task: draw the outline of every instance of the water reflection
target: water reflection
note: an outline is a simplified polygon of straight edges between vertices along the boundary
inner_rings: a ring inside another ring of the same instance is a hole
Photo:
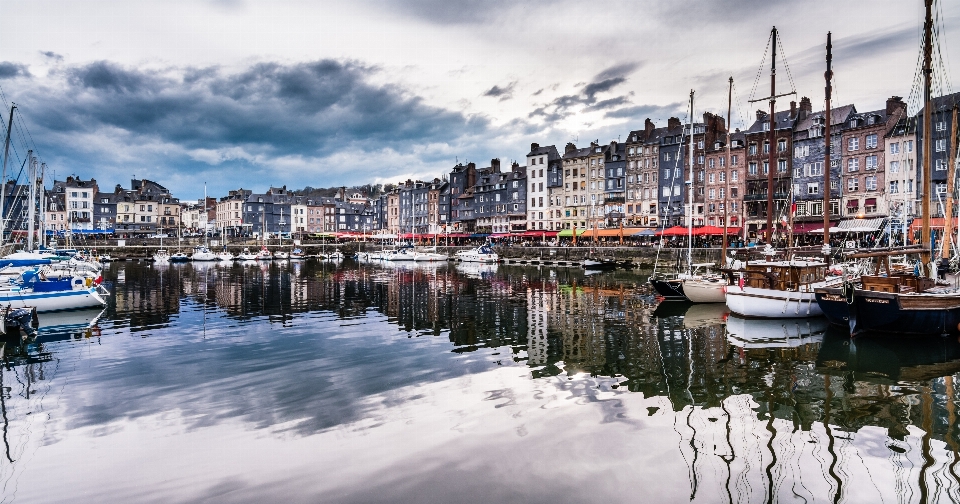
[[[586,275],[575,269],[496,266],[332,263],[305,261],[223,265],[118,263],[110,266],[107,286],[115,293],[104,313],[78,313],[4,356],[3,381],[4,435],[16,432],[0,477],[25,500],[69,500],[70,492],[53,495],[41,492],[43,476],[62,469],[77,440],[96,439],[95,447],[145,442],[155,428],[165,442],[187,450],[199,444],[215,453],[232,452],[223,445],[256,445],[270,465],[243,469],[210,464],[168,470],[182,478],[201,478],[195,485],[173,485],[177,477],[152,478],[122,466],[121,471],[169,500],[196,500],[230,488],[238,500],[270,500],[316,494],[326,501],[485,501],[493,500],[617,501],[631,492],[661,501],[736,502],[807,501],[943,501],[959,499],[955,377],[960,368],[960,342],[944,339],[905,341],[849,338],[811,319],[771,322],[737,319],[719,305],[656,304],[643,286],[644,272]],[[86,497],[105,495],[122,500],[124,488],[72,479],[67,487]],[[119,451],[96,452],[121,465],[128,460]],[[313,450],[291,456],[290,438]],[[618,477],[626,466],[638,470],[628,481]],[[558,445],[572,449],[579,457],[563,457]],[[337,477],[317,479],[307,475],[320,470]],[[474,483],[462,483],[461,471],[476,475]],[[278,482],[301,475],[289,489]],[[260,482],[250,487],[236,484],[241,478]],[[523,486],[531,478],[549,485]],[[160,447],[139,457],[166,453]],[[505,495],[492,487],[513,488]]]

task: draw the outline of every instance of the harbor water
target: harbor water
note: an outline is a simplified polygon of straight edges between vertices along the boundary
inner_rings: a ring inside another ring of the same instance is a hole
[[[41,316],[40,336],[26,344],[6,343],[2,371],[0,502],[323,502],[327,503],[650,502],[749,503],[774,502],[914,503],[960,501],[957,408],[960,343],[953,339],[850,338],[821,319],[762,321],[732,318],[723,306],[658,303],[645,283],[649,272],[614,271],[588,275],[581,269],[457,264],[426,265],[334,263],[312,260],[287,263],[185,264],[113,263],[104,270],[105,285],[113,293],[105,310]]]

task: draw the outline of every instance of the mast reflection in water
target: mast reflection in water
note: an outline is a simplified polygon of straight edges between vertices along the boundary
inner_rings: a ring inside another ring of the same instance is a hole
[[[272,501],[287,499],[329,502],[636,502],[940,502],[960,500],[955,378],[960,368],[960,343],[951,339],[909,342],[847,337],[811,320],[766,322],[730,318],[722,305],[657,304],[645,289],[645,275],[620,272],[586,276],[579,270],[464,265],[416,266],[310,263],[170,266],[115,263],[105,276],[114,295],[104,313],[64,315],[33,341],[6,343],[2,373],[3,453],[0,464],[4,502],[108,501]]]

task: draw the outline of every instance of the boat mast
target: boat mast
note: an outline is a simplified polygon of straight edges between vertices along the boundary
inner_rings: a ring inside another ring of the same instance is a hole
[[[831,125],[832,115],[831,106],[832,84],[832,51],[831,32],[828,32],[826,50],[826,61],[827,69],[824,74],[825,82],[825,110],[824,114],[825,120],[824,132],[825,138],[824,169],[824,193],[823,208],[824,212],[823,219],[824,230],[823,241],[823,250],[829,263],[830,226],[831,206],[830,202],[831,194],[830,178],[831,172]]]
[[[40,212],[39,216],[41,224],[39,231],[39,247],[46,248],[46,231],[47,225],[46,218],[45,175],[47,166],[46,163],[41,163],[40,178],[40,187],[39,198],[40,202],[39,207]]]
[[[773,245],[773,234],[774,200],[774,189],[775,151],[775,115],[776,93],[776,60],[777,38],[777,29],[773,26],[771,34],[772,39],[771,48],[772,52],[771,73],[770,109],[769,140],[769,149],[767,181],[767,243]]]
[[[930,179],[930,162],[932,154],[932,119],[931,87],[932,70],[931,66],[932,54],[932,0],[925,0],[924,47],[923,60],[924,92],[923,133],[926,138],[923,139],[923,160],[921,164],[919,178],[921,182],[919,186],[921,206],[921,243],[923,247],[921,254],[921,260],[928,276],[933,276],[933,272],[930,266],[932,247],[930,227],[930,190],[928,186]]]
[[[7,173],[7,163],[8,159],[12,126],[12,117],[16,105],[11,103],[11,107],[8,121],[3,160],[2,173],[2,178],[0,178],[0,202],[0,243],[2,245],[5,227],[5,222],[3,215],[5,208],[4,204]]]
[[[36,200],[37,196],[36,185],[37,180],[36,171],[36,160],[34,159],[32,150],[28,150],[27,158],[28,160],[28,175],[30,179],[29,206],[28,211],[28,232],[27,251],[34,251],[34,246],[35,221],[36,207]]]
[[[694,202],[693,197],[694,165],[693,161],[694,151],[694,135],[693,137],[694,127],[693,117],[694,111],[694,98],[695,90],[690,90],[690,117],[689,122],[690,126],[689,139],[689,177],[687,181],[688,191],[687,219],[688,235],[688,250],[687,252],[688,274],[692,274],[692,231],[693,209]]]
[[[726,266],[726,260],[728,243],[727,228],[729,224],[729,218],[726,216],[730,215],[727,205],[727,194],[729,190],[729,177],[727,172],[730,168],[731,158],[731,144],[730,133],[731,125],[732,91],[733,79],[731,75],[729,79],[728,98],[728,105],[726,131],[726,155],[724,171],[724,191],[723,206],[724,214],[723,218],[722,253],[722,260],[721,267]]]

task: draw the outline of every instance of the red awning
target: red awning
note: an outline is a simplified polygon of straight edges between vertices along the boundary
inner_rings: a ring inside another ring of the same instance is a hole
[[[527,238],[552,238],[557,237],[558,231],[536,230],[529,230],[514,236],[519,236]]]
[[[683,236],[687,235],[688,231],[686,227],[679,226],[675,226],[661,231],[659,231],[655,234],[658,236]]]
[[[795,223],[793,233],[796,234],[802,234],[809,233],[813,231],[818,231],[822,232],[823,228],[823,221],[815,221],[813,222],[807,222]],[[837,226],[837,221],[831,221],[829,226],[833,227]]]
[[[855,208],[859,206],[859,200],[855,199],[851,200],[848,200],[847,203],[848,208]]]
[[[876,206],[877,202],[877,198],[866,198],[865,201],[864,205],[867,206]]]
[[[710,226],[709,225],[693,229],[693,234],[699,236],[715,236],[723,235],[724,231],[722,227]],[[739,233],[740,229],[739,227],[727,227],[727,234],[730,235]]]

